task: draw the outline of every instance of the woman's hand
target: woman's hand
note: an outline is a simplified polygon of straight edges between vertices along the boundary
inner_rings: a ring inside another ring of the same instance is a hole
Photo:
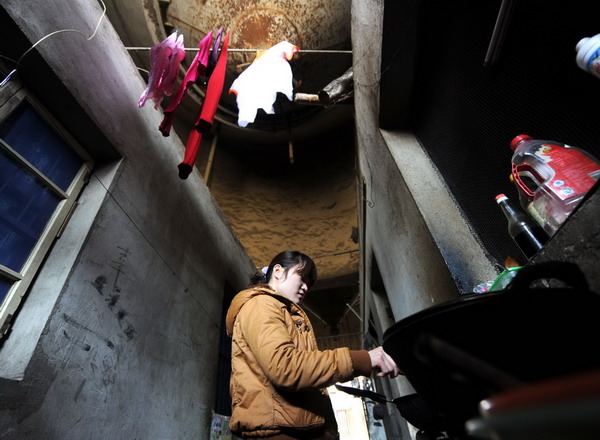
[[[402,373],[392,358],[385,352],[381,346],[378,347],[368,352],[370,357],[373,371],[376,371],[378,376],[383,377],[388,375],[393,378]]]

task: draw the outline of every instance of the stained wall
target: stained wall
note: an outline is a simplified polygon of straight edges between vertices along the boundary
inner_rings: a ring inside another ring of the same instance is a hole
[[[163,116],[150,105],[138,109],[137,101],[146,85],[108,20],[102,22],[95,37],[89,41],[78,33],[60,34],[38,46],[43,59],[110,144],[104,147],[114,150],[110,160],[97,155],[97,164],[70,223],[52,249],[0,351],[0,437],[8,439],[207,438],[214,401],[219,332],[223,295],[227,283],[233,290],[242,288],[255,268],[199,176],[194,174],[186,181],[179,180],[176,167],[184,148],[177,137],[163,138],[157,129]],[[56,29],[77,27],[90,36],[103,11],[97,2],[48,1],[5,1],[1,5],[31,43]],[[103,147],[82,134],[79,143]]]
[[[380,129],[380,85],[389,69],[382,67],[383,1],[376,0],[364,1],[352,1],[352,33],[355,98],[355,111],[359,172],[359,205],[361,247],[360,276],[363,325],[367,346],[383,343],[383,333],[397,321],[433,305],[457,298],[460,291],[469,288],[477,280],[495,276],[494,268],[475,239],[440,177],[410,131],[388,131]],[[407,438],[410,429],[391,404],[384,419],[388,438]],[[383,381],[378,386],[388,395],[396,397],[414,392],[409,382],[401,376],[393,380]],[[397,111],[403,113],[405,103],[399,103]],[[400,47],[407,42],[398,37],[397,43]]]
[[[448,186],[406,123],[410,108],[412,71],[410,46],[415,45],[414,34],[418,21],[418,2],[397,2],[377,0],[352,1],[352,34],[355,87],[355,111],[361,189],[359,210],[360,220],[361,254],[360,269],[363,327],[368,342],[375,344],[381,342],[384,331],[398,321],[435,304],[458,298],[459,294],[471,292],[476,283],[495,279],[498,273],[493,261],[476,237],[462,211],[457,205]],[[574,262],[578,265],[593,290],[598,291],[598,185],[588,195],[588,200],[576,210],[558,232],[530,262],[536,263],[553,260]],[[389,406],[385,421],[388,438],[406,438],[407,427],[394,407]],[[413,393],[409,382],[401,378],[379,383],[381,390],[394,397]],[[384,2],[388,13],[397,19],[386,22]],[[385,110],[384,118],[380,114],[381,108]]]

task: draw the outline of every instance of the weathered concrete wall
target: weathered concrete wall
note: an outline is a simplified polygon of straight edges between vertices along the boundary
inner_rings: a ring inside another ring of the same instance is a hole
[[[357,0],[352,2],[352,28],[355,86],[355,105],[360,172],[364,178],[364,206],[361,211],[361,284],[363,291],[363,311],[365,332],[368,327],[367,319],[372,315],[372,324],[379,336],[394,322],[436,303],[456,298],[458,292],[469,292],[477,283],[496,278],[496,272],[482,245],[478,243],[444,183],[414,137],[405,127],[407,102],[400,102],[398,119],[388,95],[385,123],[393,127],[389,130],[380,130],[378,123],[381,74],[399,73],[381,64],[381,54],[384,8],[384,0]],[[576,262],[585,274],[593,290],[598,290],[598,194],[597,190],[532,261],[563,260]],[[382,388],[392,397],[411,393],[410,383],[400,378],[393,381],[381,381]],[[411,43],[402,29],[398,29],[390,53],[395,55],[411,51],[404,46]],[[400,420],[398,412],[394,408],[390,412],[393,420]],[[414,26],[417,22],[415,15],[404,20]],[[388,439],[399,438],[390,428]],[[409,96],[404,87],[400,87],[399,95]],[[400,76],[393,76],[387,81],[396,81]]]
[[[381,339],[384,331],[397,321],[435,304],[457,298],[459,291],[469,289],[476,280],[494,276],[494,270],[474,239],[448,191],[411,133],[407,132],[382,133],[379,126],[379,89],[381,76],[381,56],[384,0],[358,0],[352,2],[352,32],[355,97],[355,113],[360,174],[365,181],[362,187],[361,232],[361,266],[360,271],[362,295],[363,332],[368,333],[371,326],[377,334],[370,337]],[[416,431],[404,422],[395,408],[389,405],[385,423],[388,439],[407,438]],[[415,392],[409,382],[401,376],[392,381],[381,380],[382,391],[391,397],[397,397]]]
[[[225,282],[237,289],[243,287],[255,268],[221,214],[204,183],[194,174],[186,181],[179,180],[176,168],[184,149],[177,137],[163,138],[157,130],[163,115],[150,104],[140,110],[136,103],[145,85],[110,23],[104,19],[95,38],[89,41],[75,33],[61,33],[44,41],[39,47],[40,53],[124,159],[114,179],[104,182],[105,198],[72,267],[66,268],[66,283],[54,287],[61,291],[21,381],[0,379],[0,437],[7,439],[207,438],[214,394],[220,313]],[[1,4],[32,43],[56,29],[78,28],[90,36],[102,12],[99,3],[63,0],[52,2],[18,0]],[[27,326],[18,316],[10,340],[0,349],[0,356],[10,357],[11,346],[17,345],[18,327]],[[68,235],[79,224],[71,221],[64,235]],[[92,176],[97,185],[103,176]]]
[[[380,108],[379,94],[383,76],[390,82],[390,59],[381,64],[381,46],[388,44],[392,53],[411,52],[406,46],[415,43],[397,28],[404,38],[398,40],[394,34],[388,39],[384,33],[384,1],[374,1],[354,2],[352,11],[354,64],[356,96],[355,100],[360,164],[360,170],[366,181],[366,208],[363,217],[366,228],[363,238],[365,245],[363,263],[365,267],[365,286],[370,286],[369,275],[372,254],[376,257],[395,319],[401,318],[431,304],[455,296],[456,290],[467,293],[478,283],[492,279],[497,275],[489,256],[475,236],[440,175],[402,119],[389,130],[380,130],[377,119]],[[587,203],[533,260],[567,259],[576,261],[594,282],[597,263],[596,241],[597,231],[593,221],[597,206],[593,195]],[[389,113],[387,119],[394,119],[393,101],[388,96],[382,111]],[[403,19],[416,26],[416,11],[406,10]],[[409,96],[404,89],[393,96]],[[404,101],[400,106],[404,113],[407,106]],[[410,56],[401,61],[411,63]],[[413,71],[409,64],[405,69]],[[398,305],[397,298],[403,298]]]
[[[376,258],[395,319],[400,319],[437,302],[456,297],[457,293],[456,287],[413,197],[391,155],[378,126],[380,58],[383,11],[383,1],[354,1],[352,7],[352,25],[355,86],[355,105],[360,172],[366,182],[366,217],[362,219],[366,227],[362,238],[365,270],[363,284],[369,286],[372,255]]]

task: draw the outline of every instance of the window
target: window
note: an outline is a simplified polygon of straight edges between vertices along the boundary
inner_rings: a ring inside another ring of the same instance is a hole
[[[21,301],[55,238],[60,235],[61,230],[75,206],[75,202],[93,165],[92,160],[60,125],[23,89],[14,84],[0,89],[0,294],[0,338],[6,333],[10,326],[10,322]]]

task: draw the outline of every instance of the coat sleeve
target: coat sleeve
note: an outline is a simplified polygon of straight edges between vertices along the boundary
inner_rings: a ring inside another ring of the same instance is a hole
[[[286,326],[284,312],[279,301],[267,295],[261,295],[251,299],[245,304],[237,317],[245,339],[257,362],[273,385],[282,389],[298,391],[309,388],[323,388],[338,382],[344,382],[358,375],[355,371],[349,349],[345,348],[321,351],[309,351],[296,348]]]

